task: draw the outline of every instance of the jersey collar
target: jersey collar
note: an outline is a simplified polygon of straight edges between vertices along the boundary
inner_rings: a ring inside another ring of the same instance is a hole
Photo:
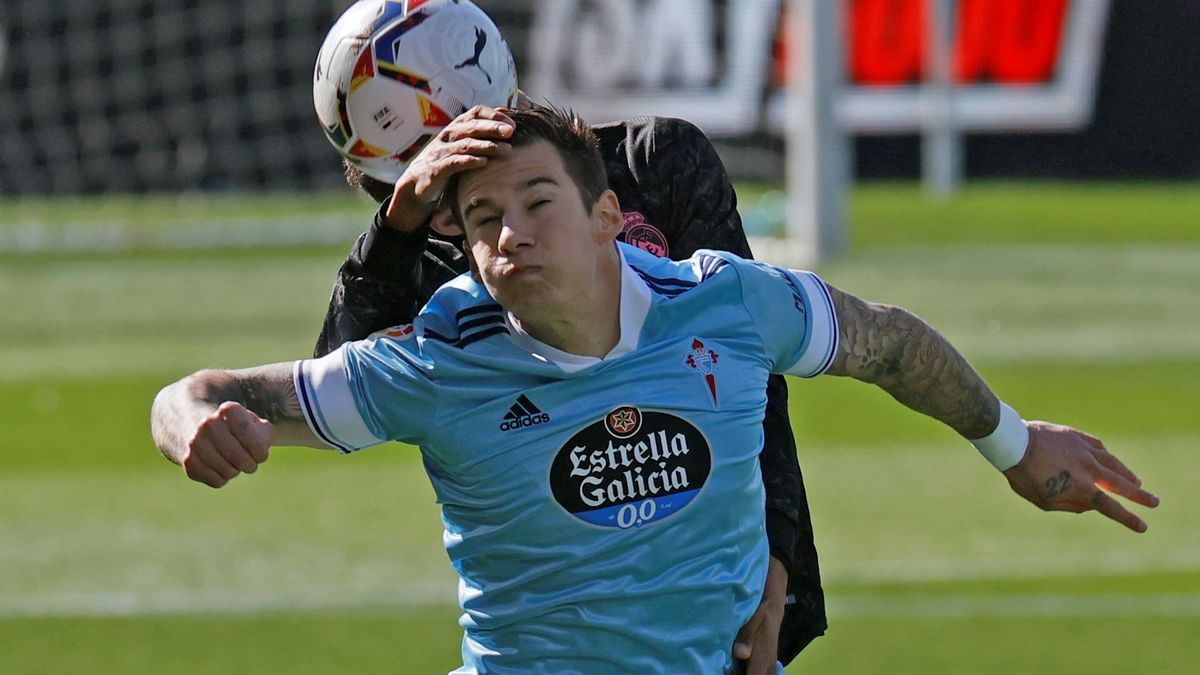
[[[511,333],[512,342],[519,348],[527,351],[537,360],[555,364],[566,373],[574,373],[608,359],[613,359],[632,352],[637,348],[640,335],[651,306],[651,292],[639,275],[633,271],[626,259],[621,246],[617,246],[621,261],[620,320],[620,340],[603,358],[578,355],[563,351],[538,340],[522,330],[509,312],[505,311],[505,320]]]

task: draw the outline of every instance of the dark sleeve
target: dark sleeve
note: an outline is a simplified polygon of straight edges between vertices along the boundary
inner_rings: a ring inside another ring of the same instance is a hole
[[[785,564],[790,574],[800,561],[796,559],[796,548],[801,522],[807,523],[809,514],[803,491],[802,479],[797,457],[795,441],[787,409],[788,393],[786,381],[783,376],[773,375],[768,379],[766,412],[764,418],[764,447],[760,454],[760,462],[766,497],[766,528],[771,555]]]
[[[785,564],[789,572],[787,591],[788,598],[780,633],[778,659],[787,665],[814,639],[824,633],[828,626],[812,523],[801,471],[797,458],[794,438],[787,411],[788,394],[786,380],[781,376],[772,376],[768,381],[766,414],[764,418],[764,448],[760,456],[767,503],[766,525],[771,554]]]
[[[374,332],[396,325],[410,322],[426,298],[422,298],[423,256],[427,249],[428,231],[424,227],[410,234],[383,227],[382,218],[388,205],[386,200],[377,213],[370,229],[359,237],[338,273],[320,335],[313,354],[319,358],[346,342],[364,338]]]

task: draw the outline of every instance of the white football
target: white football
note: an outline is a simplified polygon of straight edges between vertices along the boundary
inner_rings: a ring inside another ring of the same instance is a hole
[[[313,89],[315,110],[328,138],[340,153],[370,177],[394,184],[407,164],[442,127],[473,105],[510,106],[515,103],[517,90],[516,69],[509,47],[490,18],[469,0],[414,0],[400,1],[360,0],[345,11],[328,33],[316,60]]]

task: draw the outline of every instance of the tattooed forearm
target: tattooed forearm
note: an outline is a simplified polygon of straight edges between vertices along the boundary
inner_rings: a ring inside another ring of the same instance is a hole
[[[840,326],[840,348],[829,373],[851,377],[878,385],[906,406],[942,421],[969,439],[981,438],[991,433],[999,422],[999,405],[997,399],[983,380],[946,339],[924,321],[901,308],[870,303],[830,287]]]
[[[241,370],[202,370],[165,388],[157,396],[151,410],[151,431],[160,450],[172,461],[179,463],[186,454],[190,435],[198,421],[209,415],[225,402],[237,403],[275,425],[276,443],[283,445],[309,445],[315,447],[328,447],[310,433],[302,412],[292,375],[292,363],[281,363]]]
[[[303,420],[302,412],[291,371],[276,365],[236,372],[241,398],[240,402],[261,417],[274,423],[297,420]]]
[[[245,414],[246,410],[271,423],[271,444],[276,445],[301,445],[319,448],[330,447],[312,432],[303,414],[292,375],[294,363],[279,363],[242,370],[203,370],[164,388],[156,398],[151,411],[152,435],[163,454],[178,464],[188,455],[190,445],[198,429],[217,418],[227,421],[226,415],[234,414],[240,429],[251,423]],[[213,417],[227,403],[237,404],[245,409],[238,413],[229,408],[221,415]]]
[[[241,404],[259,416],[274,423],[303,419],[302,413],[292,375],[291,364],[281,363],[240,370],[203,370],[181,381],[191,399],[215,407],[226,401],[233,401]]]

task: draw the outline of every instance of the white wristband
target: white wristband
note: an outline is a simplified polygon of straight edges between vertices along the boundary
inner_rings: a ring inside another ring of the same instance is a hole
[[[1029,442],[1029,431],[1019,414],[1010,406],[1001,401],[999,422],[995,430],[986,437],[971,441],[977,450],[994,466],[1000,471],[1004,471],[1018,464],[1024,456]]]

